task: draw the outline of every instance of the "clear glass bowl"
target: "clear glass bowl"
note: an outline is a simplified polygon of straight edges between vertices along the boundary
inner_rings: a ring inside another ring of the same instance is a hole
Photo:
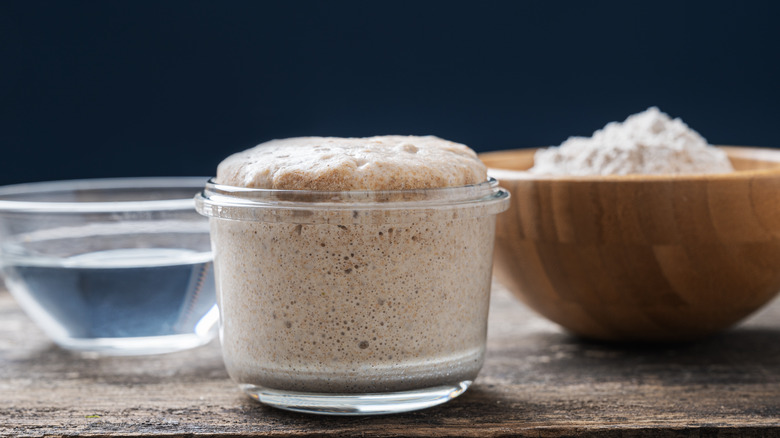
[[[135,355],[165,353],[203,345],[215,337],[218,315],[216,307],[212,262],[207,221],[195,211],[193,197],[203,186],[207,177],[167,177],[82,180],[34,183],[0,187],[0,265],[8,289],[26,312],[53,341],[64,348],[113,355]]]
[[[249,189],[209,183],[196,199],[198,211],[211,218],[211,231],[218,281],[222,349],[228,373],[248,395],[266,404],[288,410],[337,415],[385,414],[420,409],[446,402],[464,392],[476,377],[484,359],[496,214],[507,208],[509,195],[494,180],[471,186],[420,190],[331,192]]]

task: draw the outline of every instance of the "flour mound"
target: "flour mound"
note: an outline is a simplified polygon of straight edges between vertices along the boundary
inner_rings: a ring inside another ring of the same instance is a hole
[[[592,137],[571,137],[559,146],[538,150],[535,155],[535,164],[528,172],[536,174],[559,175],[601,175],[658,174],[728,173],[734,170],[725,153],[721,150],[709,145],[704,138],[678,118],[672,119],[656,107],[652,107],[643,112],[629,116],[623,123],[612,122],[594,133]]]

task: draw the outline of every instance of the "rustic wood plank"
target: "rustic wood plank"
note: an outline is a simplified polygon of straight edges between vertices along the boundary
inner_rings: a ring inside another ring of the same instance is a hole
[[[368,418],[319,417],[285,412],[262,406],[241,394],[225,374],[217,343],[191,351],[152,357],[110,358],[83,357],[57,348],[24,316],[6,291],[0,294],[0,435],[44,436],[213,435],[227,436],[264,435],[297,436],[331,435],[342,436],[639,436],[757,436],[780,435],[780,305],[778,301],[736,329],[701,342],[669,346],[615,345],[579,341],[523,307],[500,286],[495,284],[490,321],[488,356],[480,378],[465,395],[445,405],[409,414]]]

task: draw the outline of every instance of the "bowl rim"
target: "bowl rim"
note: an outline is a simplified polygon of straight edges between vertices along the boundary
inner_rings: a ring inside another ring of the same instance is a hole
[[[194,197],[205,185],[209,177],[177,176],[167,177],[128,177],[62,180],[25,183],[0,186],[0,214],[11,213],[98,213],[156,211],[194,210]],[[134,189],[175,188],[176,187],[193,187],[192,197],[160,200],[75,202],[37,201],[12,200],[2,199],[2,196],[31,194],[61,191],[84,190]]]
[[[578,182],[666,182],[727,180],[748,178],[759,176],[780,176],[780,149],[765,147],[716,145],[716,147],[726,152],[729,157],[746,158],[778,163],[778,167],[774,168],[747,170],[737,170],[725,173],[658,174],[597,175],[556,175],[534,174],[521,170],[487,166],[489,175],[501,181],[555,181]],[[480,159],[499,156],[504,154],[524,152],[529,154],[541,148],[518,148],[512,149],[485,152],[479,154]]]

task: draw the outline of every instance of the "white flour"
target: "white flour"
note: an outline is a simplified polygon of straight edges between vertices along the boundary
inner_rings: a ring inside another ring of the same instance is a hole
[[[612,122],[594,133],[592,137],[571,137],[559,146],[538,150],[535,155],[535,165],[528,171],[535,174],[569,175],[673,174],[692,173],[722,173],[734,171],[724,151],[708,145],[707,141],[678,118],[672,119],[654,106],[645,111],[630,116],[622,123]]]

